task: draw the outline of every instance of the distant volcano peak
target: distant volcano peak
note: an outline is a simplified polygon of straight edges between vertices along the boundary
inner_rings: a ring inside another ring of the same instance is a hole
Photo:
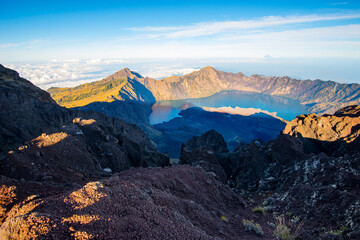
[[[135,79],[137,80],[141,78],[143,78],[139,73],[131,71],[129,68],[125,68],[107,77],[106,79],[117,79],[122,77],[126,77],[131,79]]]

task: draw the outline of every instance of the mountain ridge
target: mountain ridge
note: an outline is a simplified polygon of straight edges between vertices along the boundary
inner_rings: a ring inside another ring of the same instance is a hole
[[[314,112],[318,114],[327,113],[332,113],[336,110],[346,106],[360,103],[360,85],[355,83],[349,84],[338,83],[333,81],[313,80],[299,80],[286,76],[280,77],[274,76],[270,77],[254,74],[249,77],[240,72],[236,73],[224,72],[208,66],[199,70],[180,76],[173,76],[158,80],[143,76],[126,68],[111,75],[103,80],[88,84],[84,84],[74,88],[50,88],[48,91],[51,95],[60,105],[70,107],[82,106],[95,101],[106,101],[110,102],[114,99],[123,100],[150,101],[175,100],[207,97],[223,91],[234,90],[260,93],[292,99],[296,100],[308,107],[310,112]],[[97,93],[87,91],[90,95],[85,102],[70,98],[64,101],[64,95],[75,94],[76,98],[83,97],[85,95],[76,95],[75,89],[82,87],[100,86],[103,84],[110,84],[114,81],[117,87],[110,92],[106,92],[102,97],[91,98]],[[137,95],[136,91],[141,91]]]
[[[50,88],[47,90],[53,98],[59,105],[67,107],[79,107],[87,105],[93,102],[112,102],[115,100],[121,100],[126,101],[130,100],[150,102],[150,103],[155,101],[155,99],[152,95],[143,85],[137,81],[143,77],[139,74],[131,71],[127,68],[125,68],[99,81],[82,84],[73,88]]]
[[[299,102],[308,106],[311,112],[322,113],[333,113],[334,111],[347,105],[359,104],[360,100],[360,85],[355,83],[351,84],[343,84],[332,81],[314,80],[300,80],[291,78],[287,76],[281,77],[271,77],[261,76],[256,74],[249,77],[240,72],[236,73],[223,72],[210,67],[205,67],[203,69],[178,77],[178,81],[167,81],[167,78],[160,80],[154,80],[147,78],[142,82],[153,94],[157,100],[171,100],[206,97],[225,90],[236,90],[254,92],[283,97],[298,100]]]

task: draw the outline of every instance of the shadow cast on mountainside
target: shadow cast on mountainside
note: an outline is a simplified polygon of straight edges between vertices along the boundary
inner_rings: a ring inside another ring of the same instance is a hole
[[[136,100],[146,102],[152,104],[156,102],[156,100],[154,96],[151,91],[150,91],[142,84],[138,81],[134,79],[129,79],[130,86],[128,86],[129,88],[130,89],[126,88],[121,89],[125,92],[119,92],[119,96],[126,101],[132,100]],[[133,90],[131,91],[128,90]]]
[[[181,116],[160,124],[152,125],[155,129],[163,133],[162,138],[153,140],[158,144],[160,152],[168,152],[171,157],[179,157],[181,146],[181,144],[185,142],[194,136],[199,136],[212,129],[217,131],[224,136],[226,142],[231,151],[241,142],[248,143],[255,139],[261,139],[264,141],[268,141],[276,138],[285,127],[286,124],[280,120],[271,116],[264,117],[259,115],[249,116],[233,115],[226,113],[212,112],[208,112],[200,108],[189,108],[178,113]]]
[[[143,125],[149,125],[149,117],[152,112],[151,108],[152,104],[146,102],[129,100],[125,101],[115,100],[111,102],[94,102],[87,105],[80,107],[76,107],[72,109],[83,111],[94,111],[102,113],[108,116],[118,118],[127,122],[138,125],[140,127]]]
[[[360,150],[360,137],[358,137],[353,140],[349,142],[348,142],[342,139],[340,139],[333,141],[327,141],[310,138],[303,137],[301,133],[297,133],[297,138],[298,138],[302,141],[304,153],[308,154],[312,153],[317,154],[324,153],[329,156],[339,157],[345,154],[352,154]],[[352,133],[357,131],[358,130],[360,125],[357,125],[356,127],[352,129]]]

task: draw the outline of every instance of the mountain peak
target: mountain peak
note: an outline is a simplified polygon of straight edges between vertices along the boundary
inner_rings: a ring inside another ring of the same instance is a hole
[[[131,70],[128,68],[123,68],[123,69],[119,71],[127,74],[131,74]]]
[[[207,66],[203,68],[202,67],[201,71],[218,71],[216,69],[210,66]]]
[[[143,78],[139,73],[131,71],[129,68],[125,68],[107,77],[106,79],[109,80],[117,79],[122,77],[126,77],[128,78],[137,80]]]

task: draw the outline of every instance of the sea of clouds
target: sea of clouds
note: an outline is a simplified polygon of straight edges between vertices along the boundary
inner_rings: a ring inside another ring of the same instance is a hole
[[[132,60],[116,59],[77,59],[59,60],[55,59],[47,62],[29,63],[17,63],[5,64],[6,67],[13,69],[19,72],[20,76],[31,81],[32,83],[45,90],[51,87],[73,87],[81,84],[100,80],[126,67],[133,71],[137,72],[143,76],[158,79],[176,75],[183,75],[201,69],[198,67],[191,67],[180,64],[172,64],[148,62],[144,62]]]

